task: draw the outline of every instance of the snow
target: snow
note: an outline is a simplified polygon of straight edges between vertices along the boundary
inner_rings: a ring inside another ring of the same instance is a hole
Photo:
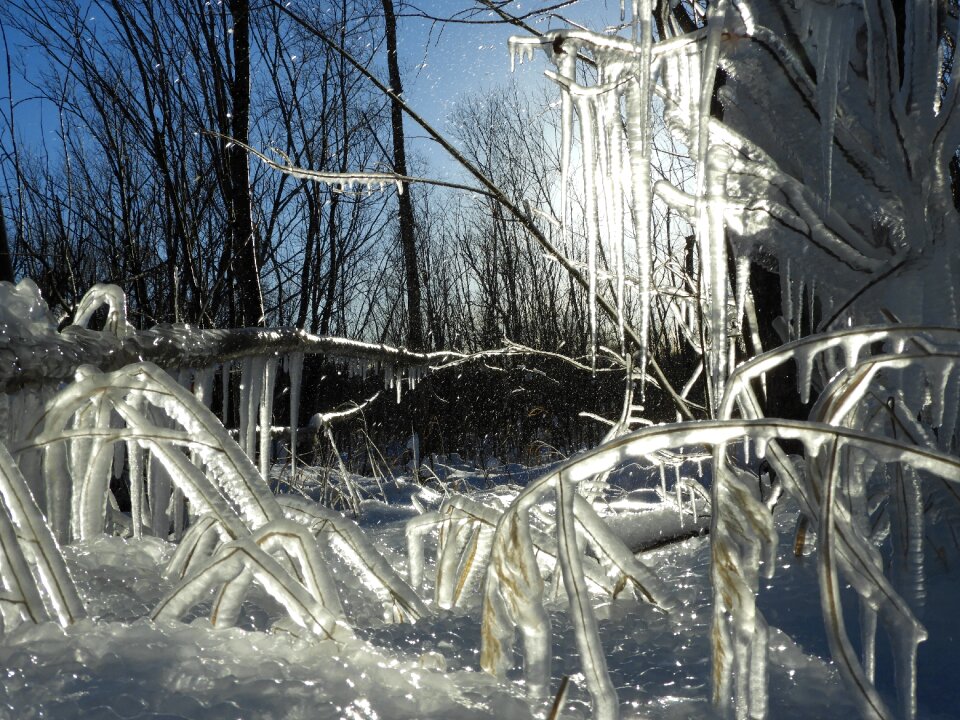
[[[357,629],[358,638],[334,649],[284,633],[261,632],[280,613],[264,593],[254,593],[244,602],[239,628],[215,629],[202,616],[187,623],[155,622],[142,618],[162,596],[167,583],[159,572],[174,546],[153,537],[138,541],[104,537],[65,548],[68,563],[91,617],[64,629],[52,624],[22,625],[0,643],[0,661],[7,670],[0,694],[0,706],[17,717],[137,717],[168,716],[217,718],[246,717],[284,718],[529,717],[521,686],[497,681],[478,671],[477,642],[479,631],[477,608],[437,613],[412,625],[384,624],[373,607],[363,611],[369,621]],[[675,622],[632,602],[616,601],[600,608],[599,631],[624,714],[656,718],[708,717],[709,542],[701,537],[644,556],[686,604]],[[815,655],[808,655],[782,632],[770,632],[774,717],[806,718],[851,711],[835,670]],[[551,609],[553,690],[561,676],[574,677],[564,717],[589,716],[570,625],[564,614]],[[801,563],[776,579],[776,594],[783,614],[810,630],[818,625],[810,567]],[[402,556],[402,521],[365,528],[387,555]],[[785,527],[793,516],[785,512],[778,521]]]
[[[254,583],[233,600],[238,627],[214,627],[208,618],[210,596],[200,593],[173,612],[181,622],[156,614],[173,585],[164,571],[177,546],[159,538],[94,537],[64,546],[65,557],[88,616],[64,627],[51,622],[19,624],[0,640],[0,660],[8,670],[0,695],[0,705],[17,717],[182,717],[227,718],[252,714],[268,718],[523,717],[545,713],[564,675],[572,678],[563,717],[585,717],[597,714],[590,690],[608,681],[606,713],[653,718],[711,717],[709,632],[713,610],[710,537],[696,537],[639,555],[649,572],[676,597],[669,615],[624,593],[613,599],[594,583],[574,587],[589,603],[593,620],[568,614],[565,593],[556,596],[552,580],[540,589],[542,604],[518,599],[511,611],[519,614],[527,643],[536,648],[535,663],[522,671],[537,684],[518,682],[520,667],[511,653],[503,656],[499,680],[481,672],[483,608],[476,593],[464,593],[458,602],[443,589],[405,623],[384,612],[387,594],[370,591],[370,576],[357,571],[367,557],[383,557],[373,576],[413,573],[417,553],[406,554],[410,518],[431,520],[417,511],[414,498],[422,495],[421,505],[436,502],[437,493],[424,491],[408,477],[386,487],[388,501],[364,500],[359,526],[306,500],[280,496],[287,516],[307,515],[295,524],[271,526],[296,535],[316,523],[338,527],[336,541],[319,548],[331,576],[312,581],[316,594],[332,597],[329,587],[335,585],[343,606],[330,608],[351,626],[334,641],[320,641],[290,625],[276,589]],[[780,506],[772,519],[777,530],[775,576],[761,583],[759,602],[770,630],[760,638],[768,659],[770,717],[809,718],[856,711],[833,663],[825,660],[814,558],[793,558],[790,528],[796,523],[796,506]],[[609,532],[646,546],[679,523],[703,526],[703,517],[678,516],[672,486],[658,496],[662,468],[670,466],[669,481],[710,482],[709,462],[703,473],[703,452],[691,452],[697,434],[716,439],[715,429],[682,430],[681,453],[613,474],[611,481],[625,491],[596,501],[602,524],[587,521],[595,551],[615,544],[598,536]],[[491,475],[453,461],[459,487],[495,482],[495,489],[447,499],[492,519],[525,488],[548,487],[560,466]],[[426,599],[447,555],[441,561],[428,547],[419,556],[419,581],[411,584]],[[938,570],[928,590],[928,610],[951,600]],[[585,638],[603,660],[585,669],[581,661]],[[385,491],[372,479],[354,478],[364,496]],[[538,528],[564,497],[536,512]],[[567,517],[572,506],[586,502],[567,492]],[[530,537],[533,543],[549,541],[540,529]],[[630,554],[618,558],[622,567],[634,562]],[[659,429],[647,427],[639,436],[653,436]],[[921,702],[931,696],[920,684]],[[522,487],[502,484],[520,479]],[[422,603],[410,597],[408,608]],[[638,444],[633,436],[619,442]]]

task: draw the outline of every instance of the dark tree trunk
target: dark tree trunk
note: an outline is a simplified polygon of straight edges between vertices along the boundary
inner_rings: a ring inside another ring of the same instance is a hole
[[[319,329],[320,333],[325,335],[330,333],[332,317],[335,304],[337,284],[340,273],[340,257],[338,251],[338,215],[340,200],[339,194],[333,194],[330,201],[328,227],[329,246],[328,251],[328,271],[324,293],[324,300]]]
[[[312,268],[314,260],[314,249],[318,232],[318,221],[319,209],[312,193],[308,190],[307,200],[308,218],[305,239],[304,262],[301,274],[300,291],[301,295],[296,323],[296,327],[302,329],[307,328],[307,319],[310,308],[310,290],[312,279]]]
[[[14,282],[14,274],[12,264],[12,256],[10,250],[6,228],[6,223],[2,201],[0,201],[0,281]]]
[[[399,212],[399,233],[404,262],[407,296],[408,344],[411,349],[423,348],[423,333],[420,309],[421,297],[414,229],[414,217],[409,185],[398,198]],[[393,0],[382,0],[384,12],[388,71],[391,91],[395,97],[391,97],[391,118],[394,164],[394,172],[404,176],[408,175],[406,162],[402,107],[397,98],[403,93],[397,51],[396,22]]]
[[[756,309],[760,341],[765,351],[778,347],[784,342],[775,329],[775,320],[781,316],[781,285],[779,275],[753,262],[750,272],[750,285]],[[788,363],[767,374],[766,391],[766,412],[782,418],[795,419],[807,419],[810,410],[800,402],[795,368]],[[811,313],[814,309],[804,310]]]
[[[259,276],[259,259],[252,215],[252,203],[247,153],[238,147],[228,149],[231,196],[229,203],[231,211],[230,230],[233,240],[233,268],[239,288],[241,323],[246,326],[263,325],[265,321],[263,301]],[[234,73],[229,89],[231,98],[231,133],[234,139],[244,144],[248,143],[250,96],[250,0],[230,0],[229,7],[233,22],[233,48]]]

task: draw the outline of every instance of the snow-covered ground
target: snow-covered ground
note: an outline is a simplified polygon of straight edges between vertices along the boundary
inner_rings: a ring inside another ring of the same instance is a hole
[[[480,623],[478,598],[469,598],[464,608],[435,614],[414,624],[385,624],[380,605],[363,592],[356,577],[330,556],[347,615],[355,625],[358,638],[340,646],[266,629],[285,614],[264,592],[255,589],[245,601],[238,628],[214,629],[201,606],[185,623],[155,622],[144,618],[170,587],[161,570],[175,547],[154,537],[140,540],[106,537],[64,548],[90,617],[65,629],[53,623],[22,625],[0,640],[0,662],[6,674],[0,688],[0,716],[12,718],[388,718],[504,718],[546,717],[550,705],[531,707],[525,698],[519,658],[509,681],[502,684],[479,670]],[[713,717],[709,697],[710,549],[707,537],[694,537],[641,555],[684,603],[672,618],[632,599],[599,602],[600,633],[624,717],[674,718]],[[856,716],[856,711],[826,655],[813,558],[792,558],[793,510],[782,506],[776,513],[782,540],[777,574],[761,595],[761,605],[771,626],[781,626],[796,638],[775,630],[770,635],[771,718],[809,718]],[[366,500],[361,526],[395,568],[406,574],[404,522],[417,513],[404,489],[391,485],[391,504]],[[552,691],[556,691],[563,675],[571,678],[562,718],[589,717],[590,705],[580,670],[573,631],[562,602],[549,607],[553,637]],[[466,485],[525,478],[515,469],[511,474],[488,477],[465,474]],[[641,512],[616,520],[622,527],[639,526],[656,515]],[[927,711],[921,677],[921,717],[938,717]]]

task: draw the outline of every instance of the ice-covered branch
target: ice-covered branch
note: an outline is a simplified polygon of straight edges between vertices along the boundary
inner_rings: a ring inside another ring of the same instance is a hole
[[[274,152],[280,154],[284,162],[279,163],[247,144],[216,132],[207,131],[207,134],[223,139],[230,145],[236,145],[256,157],[269,167],[277,171],[296,178],[324,184],[337,192],[347,193],[361,191],[367,192],[382,191],[390,185],[395,185],[399,193],[403,192],[404,184],[415,183],[432,185],[471,192],[491,197],[490,193],[484,189],[443,180],[402,175],[391,172],[367,172],[363,171],[343,173],[311,170],[293,165],[289,158],[274,147]]]
[[[11,390],[30,384],[70,381],[80,365],[93,365],[104,371],[114,371],[134,362],[147,361],[165,368],[206,367],[248,357],[300,353],[326,356],[334,360],[354,361],[403,367],[422,367],[467,358],[463,353],[447,352],[420,353],[385,345],[332,337],[320,337],[295,328],[214,330],[181,325],[158,325],[148,330],[131,332],[123,338],[109,332],[71,326],[58,333],[53,329],[42,335],[20,336],[4,350],[10,361],[0,364],[0,389]]]

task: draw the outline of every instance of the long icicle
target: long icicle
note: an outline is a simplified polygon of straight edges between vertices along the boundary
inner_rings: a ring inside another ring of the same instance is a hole
[[[259,436],[260,444],[259,468],[264,481],[269,484],[269,474],[271,462],[271,434],[275,381],[278,362],[277,357],[271,357],[264,364],[259,417],[260,432]]]
[[[645,396],[645,384],[652,299],[653,252],[651,238],[652,185],[650,179],[650,150],[649,115],[651,88],[652,30],[651,26],[652,10],[651,0],[632,0],[634,42],[640,42],[640,52],[635,83],[631,83],[627,96],[627,134],[630,153],[633,218],[638,264],[640,307],[641,316],[639,332],[641,341],[639,362],[641,402]]]
[[[727,358],[726,345],[726,241],[723,225],[723,209],[721,203],[725,202],[725,168],[719,154],[711,158],[709,132],[714,86],[720,53],[720,46],[729,7],[729,0],[720,0],[709,7],[707,18],[707,37],[702,59],[701,82],[698,106],[698,125],[696,137],[697,181],[697,237],[700,245],[701,271],[709,304],[707,313],[709,332],[708,373],[706,373],[713,412],[717,409],[722,396]]]
[[[297,461],[299,416],[304,355],[301,351],[290,354],[288,362],[289,366],[290,392],[290,480],[291,484],[296,484],[296,471]]]

